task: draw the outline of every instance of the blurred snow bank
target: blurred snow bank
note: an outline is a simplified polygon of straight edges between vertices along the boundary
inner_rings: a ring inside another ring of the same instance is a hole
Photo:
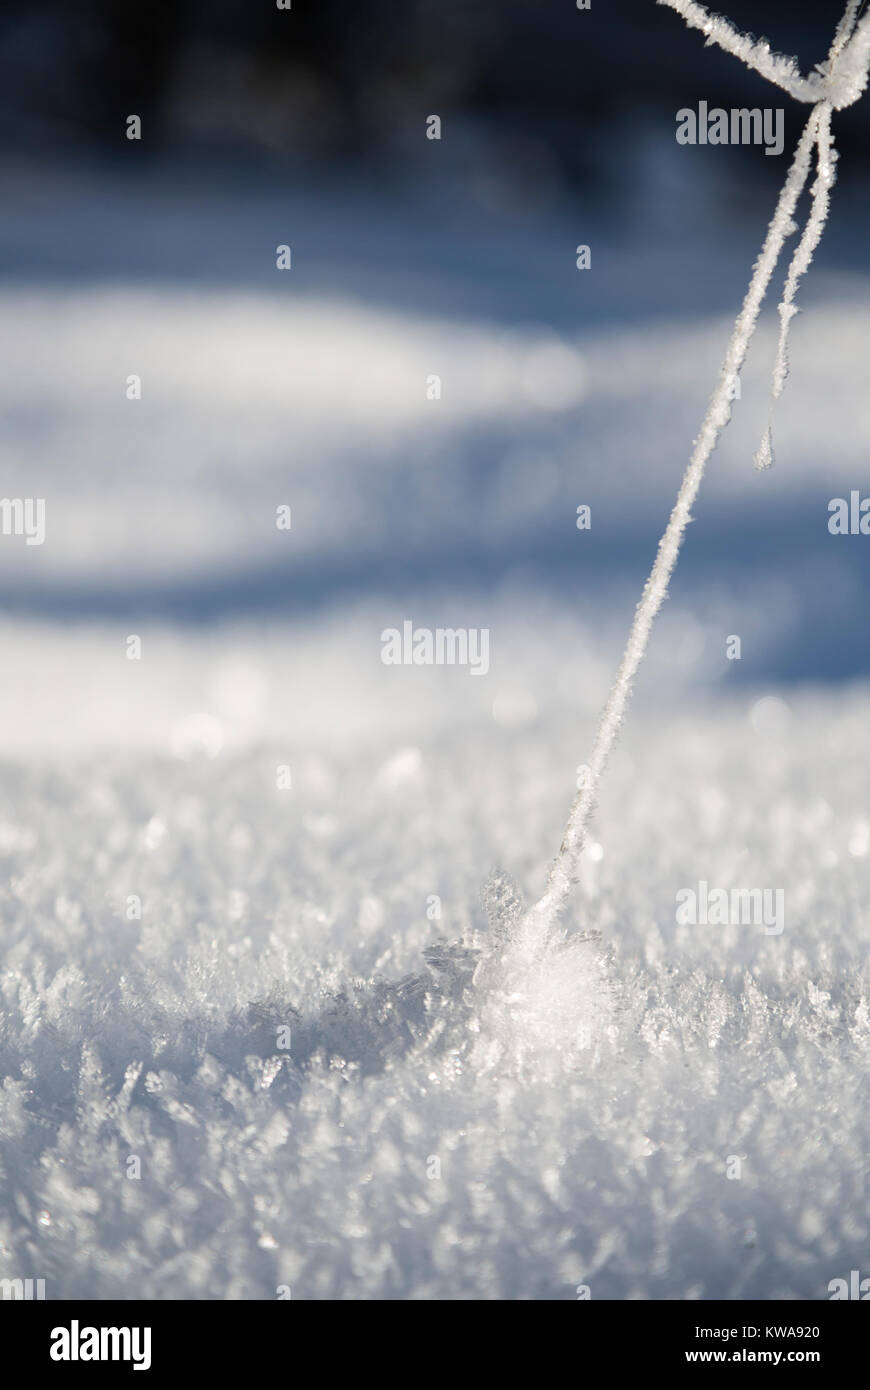
[[[435,318],[298,295],[198,291],[160,286],[2,291],[0,309],[5,326],[0,385],[4,495],[46,497],[48,538],[39,550],[6,540],[0,548],[0,573],[13,592],[37,594],[69,581],[92,590],[107,584],[148,594],[178,580],[207,585],[261,574],[264,589],[282,574],[314,587],[329,572],[383,567],[385,554],[395,556],[394,573],[434,570],[439,554],[459,555],[472,576],[493,554],[509,565],[512,553],[543,563],[554,541],[560,554],[574,541],[576,505],[593,506],[593,530],[606,528],[623,544],[627,531],[657,527],[667,513],[723,349],[726,325],[662,322],[574,335]],[[775,435],[781,467],[760,482],[750,467],[774,342],[762,332],[723,448],[704,495],[756,513],[810,493],[824,533],[830,488],[857,484],[864,464],[870,412],[861,366],[870,330],[870,307],[861,281],[851,303],[815,310],[796,329],[792,387],[776,414]],[[276,507],[292,507],[292,533],[275,529]],[[126,378],[141,377],[142,401],[126,400]]]
[[[470,627],[470,609],[506,588],[542,589],[597,633],[623,623],[653,555],[722,351],[726,324],[664,321],[576,334],[436,318],[309,296],[185,290],[160,286],[2,291],[0,307],[6,326],[0,383],[4,496],[46,498],[46,540],[40,547],[8,535],[0,546],[6,609],[54,618],[111,616],[134,631],[145,621],[285,613],[307,619],[324,604],[342,612],[367,593],[388,618],[392,597],[452,587],[459,598],[452,623]],[[856,544],[828,535],[828,501],[861,486],[870,418],[860,369],[870,325],[862,281],[851,300],[813,309],[795,328],[791,385],[773,420],[778,467],[760,479],[750,464],[764,420],[773,333],[760,333],[730,429],[711,469],[673,589],[700,627],[750,639],[757,674],[847,676],[865,668],[870,640],[849,618],[866,583],[867,562]],[[142,401],[126,400],[126,378],[141,376]],[[290,506],[293,527],[277,529],[277,508]],[[576,527],[580,504],[591,507],[591,529]],[[426,399],[437,375],[442,399]]]

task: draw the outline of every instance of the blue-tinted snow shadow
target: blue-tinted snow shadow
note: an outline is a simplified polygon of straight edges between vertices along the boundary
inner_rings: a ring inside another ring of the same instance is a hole
[[[767,217],[759,205],[724,226],[713,225],[703,189],[679,205],[680,234],[659,205],[646,221],[624,220],[591,200],[563,198],[556,209],[525,216],[435,200],[431,190],[400,200],[378,191],[324,184],[318,191],[280,190],[234,171],[202,180],[177,167],[134,172],[113,167],[20,181],[7,204],[0,232],[0,285],[178,284],[179,288],[258,289],[293,297],[318,295],[403,312],[520,327],[535,323],[576,339],[584,330],[670,314],[686,322],[731,314],[740,301]],[[224,566],[177,577],[113,574],[110,581],[16,575],[4,584],[0,612],[49,621],[150,618],[193,625],[264,616],[308,617],[371,595],[400,596],[453,589],[484,601],[519,571],[534,589],[571,603],[592,625],[609,594],[640,591],[666,519],[666,506],[599,507],[595,526],[579,543],[570,508],[556,507],[514,529],[488,530],[485,516],[425,530],[410,475],[401,497],[392,483],[374,537],[355,534],[351,547],[292,559],[231,560]],[[734,597],[735,627],[772,577],[789,597],[786,620],[769,619],[767,647],[729,672],[729,680],[838,680],[870,672],[870,628],[860,620],[870,561],[866,538],[829,536],[826,510],[829,494],[791,494],[774,502],[699,504],[671,590],[673,600],[699,610],[712,592]],[[462,509],[486,488],[504,458],[505,432],[489,429],[461,440]],[[863,264],[865,254],[855,192],[827,233],[818,260],[828,271]],[[293,245],[293,276],[276,277],[274,247],[283,240]],[[593,243],[594,274],[577,273],[573,248],[581,240]]]
[[[226,291],[245,289],[340,298],[393,310],[513,325],[541,324],[572,335],[603,323],[635,322],[647,317],[732,313],[742,296],[775,200],[782,167],[778,160],[753,198],[724,221],[709,183],[680,168],[677,185],[658,182],[660,172],[637,159],[643,202],[604,201],[593,189],[562,190],[554,203],[531,208],[491,206],[468,189],[419,178],[412,185],[379,188],[328,178],[289,179],[286,188],[233,167],[207,170],[171,164],[138,170],[124,162],[16,178],[11,170],[0,231],[0,283],[45,285],[159,283]],[[838,192],[838,206],[816,259],[823,269],[866,270],[864,238],[870,195],[854,180]],[[293,246],[293,276],[275,276],[275,249],[280,243]],[[579,273],[574,251],[581,242],[592,247],[592,273]]]
[[[519,576],[529,593],[569,606],[579,620],[595,628],[605,607],[625,606],[625,594],[639,594],[651,564],[666,516],[652,512],[638,519],[615,514],[579,539],[576,530],[551,523],[487,540],[485,533],[472,541],[443,534],[437,546],[417,547],[397,523],[390,545],[289,562],[283,560],[151,582],[114,575],[111,584],[44,579],[4,589],[0,613],[44,621],[149,620],[201,626],[232,619],[286,619],[289,623],[348,608],[366,598],[383,601],[386,610],[398,600],[435,601],[444,593],[459,595],[479,613]],[[751,511],[718,502],[697,511],[697,523],[690,528],[670,591],[672,601],[703,619],[715,601],[716,612],[730,614],[729,633],[757,626],[765,638],[751,650],[751,661],[732,664],[729,681],[842,680],[870,673],[870,626],[860,620],[870,579],[870,547],[863,536],[832,536],[828,531],[827,497],[812,493],[758,504]],[[779,596],[776,612],[761,612],[773,584]]]

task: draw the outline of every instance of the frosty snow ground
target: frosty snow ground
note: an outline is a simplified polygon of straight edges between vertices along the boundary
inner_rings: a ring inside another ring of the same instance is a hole
[[[866,782],[868,697],[858,693],[761,702],[737,698],[638,718],[615,764],[564,947],[532,972],[520,998],[504,996],[494,933],[479,902],[483,866],[503,864],[533,888],[569,795],[563,750],[578,738],[578,719],[563,698],[538,721],[505,728],[453,698],[454,725],[378,728],[335,748],[326,733],[297,747],[293,793],[274,791],[274,765],[287,757],[285,738],[209,757],[191,745],[189,759],[118,747],[82,757],[3,762],[4,799],[17,813],[0,827],[3,873],[2,1274],[47,1277],[51,1296],[270,1298],[286,1283],[296,1298],[573,1298],[584,1283],[595,1297],[825,1297],[829,1280],[867,1263],[869,1129],[866,1078],[870,1047],[865,909],[870,877]],[[752,927],[677,927],[674,894],[702,876],[711,883],[783,886],[787,925],[779,938]],[[438,956],[440,936],[482,952],[476,986],[465,954]],[[134,889],[143,898],[142,922],[124,920],[125,898]],[[291,1026],[291,1053],[277,1050],[277,1027]],[[441,897],[442,920],[427,920],[429,895]],[[142,1179],[126,1178],[129,1156],[141,1157]],[[200,672],[209,660],[195,645],[187,658]],[[727,1160],[742,1159],[741,1179],[726,1178]]]
[[[866,280],[821,274],[793,333],[794,380],[777,419],[778,468],[760,480],[751,467],[776,337],[769,321],[754,349],[736,422],[715,460],[603,799],[565,935],[519,989],[501,968],[512,916],[487,917],[480,891],[499,865],[528,900],[540,891],[638,593],[720,357],[727,317],[682,306],[629,323],[584,322],[574,301],[557,328],[386,306],[313,286],[281,306],[263,285],[179,288],[159,278],[3,286],[4,492],[48,498],[46,546],[2,545],[4,682],[0,694],[0,1277],[46,1278],[49,1297],[248,1298],[455,1298],[592,1298],[826,1297],[829,1280],[870,1268],[868,938],[870,693],[864,684],[797,686],[809,669],[850,677],[865,663],[863,539],[828,535],[827,503],[866,475]],[[380,631],[405,620],[490,627],[491,673],[381,666]],[[675,894],[699,882],[785,890],[785,931],[676,924]],[[447,387],[434,417],[421,383],[441,366]],[[119,383],[133,369],[143,375],[142,405],[125,402]],[[723,658],[727,634],[744,636],[741,669]],[[274,507],[293,504],[293,532],[274,532]],[[593,531],[578,534],[573,517],[579,502],[593,506]],[[127,633],[143,636],[142,662],[124,660]],[[293,790],[276,790],[276,766],[292,766]],[[128,895],[142,898],[142,921],[125,917]]]

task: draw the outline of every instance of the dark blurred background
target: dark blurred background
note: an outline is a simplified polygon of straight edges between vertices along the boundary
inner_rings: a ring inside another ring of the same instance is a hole
[[[46,0],[38,5],[7,2],[0,9],[0,107],[6,149],[68,157],[117,154],[127,114],[138,113],[148,128],[141,158],[238,156],[248,167],[266,172],[323,163],[366,168],[372,177],[399,178],[419,147],[417,125],[422,108],[451,117],[485,140],[506,184],[522,195],[528,182],[583,182],[617,198],[629,162],[613,144],[628,141],[653,112],[699,100],[729,106],[761,103],[785,106],[790,140],[802,115],[792,102],[717,50],[701,53],[701,39],[678,16],[650,0],[595,0],[590,12],[579,12],[571,0],[369,0],[361,5],[328,0],[294,0],[289,12],[266,0],[152,0],[145,6],[112,0]],[[767,36],[778,51],[799,54],[805,69],[824,59],[842,0],[783,4],[765,0],[732,0],[727,14],[739,27]],[[840,147],[866,165],[867,104],[839,118]]]

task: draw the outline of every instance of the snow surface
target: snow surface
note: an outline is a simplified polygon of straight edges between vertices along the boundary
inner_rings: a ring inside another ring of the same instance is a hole
[[[47,496],[46,545],[0,545],[5,604],[0,725],[0,1277],[46,1278],[48,1297],[270,1299],[286,1284],[295,1298],[574,1298],[585,1283],[594,1298],[827,1298],[827,1283],[870,1261],[868,940],[870,691],[864,682],[797,684],[866,670],[864,540],[827,535],[827,502],[866,478],[868,295],[860,276],[816,277],[812,313],[794,324],[791,383],[773,423],[777,467],[753,471],[777,339],[773,312],[755,345],[734,424],[715,459],[603,793],[576,901],[562,929],[528,960],[516,931],[520,903],[540,894],[640,590],[720,362],[732,313],[671,308],[632,322],[526,323],[303,288],[279,307],[273,285],[178,284],[119,273],[117,281],[26,279],[0,289],[4,494]],[[382,666],[379,633],[404,621],[491,628],[492,671]],[[698,883],[785,891],[785,931],[676,924],[675,894]],[[144,401],[126,403],[120,382],[141,370]],[[441,370],[445,400],[425,402],[424,375]],[[275,533],[274,508],[293,504],[293,532]],[[743,661],[724,660],[728,634],[743,635]],[[576,532],[578,503],[593,505],[593,531]],[[128,634],[142,636],[142,661],[125,660]],[[292,767],[292,789],[277,790],[278,767]],[[126,917],[129,895],[141,897],[142,921]]]
[[[279,673],[272,699],[284,709],[285,735],[244,741],[182,715],[173,753],[137,746],[118,730],[92,755],[3,755],[3,925],[0,1269],[48,1279],[50,1297],[269,1298],[285,1283],[297,1298],[571,1298],[584,1282],[594,1298],[825,1297],[828,1280],[865,1263],[870,1227],[865,1176],[870,1141],[867,928],[870,835],[866,783],[870,702],[866,692],[705,700],[703,709],[667,706],[633,720],[607,783],[579,899],[561,937],[522,974],[509,970],[512,890],[480,895],[495,865],[538,892],[572,790],[565,750],[582,748],[593,728],[590,712],[544,694],[557,669],[525,669],[525,697],[501,702],[499,721],[473,698],[483,681],[441,681],[445,670],[412,673],[441,680],[440,723],[401,668],[377,715],[371,670],[339,667],[348,632],[320,639],[327,685],[361,688],[369,724],[337,743],[327,708],[319,736],[295,728],[293,698]],[[702,879],[718,885],[783,887],[785,931],[675,925],[675,892]],[[211,676],[206,644],[190,641],[171,663],[176,687]],[[269,662],[273,632],[241,681],[217,670],[218,685],[250,695]],[[100,680],[99,708],[123,706],[134,671],[121,668],[114,690]],[[275,790],[275,766],[293,763],[293,791]],[[127,894],[142,896],[142,922],[125,920]],[[125,1177],[129,1155],[141,1156],[142,1180]],[[276,1047],[277,1027],[291,1026],[290,1053]],[[726,1159],[743,1159],[741,1180],[726,1179]],[[442,898],[441,921],[426,918],[430,894]]]

